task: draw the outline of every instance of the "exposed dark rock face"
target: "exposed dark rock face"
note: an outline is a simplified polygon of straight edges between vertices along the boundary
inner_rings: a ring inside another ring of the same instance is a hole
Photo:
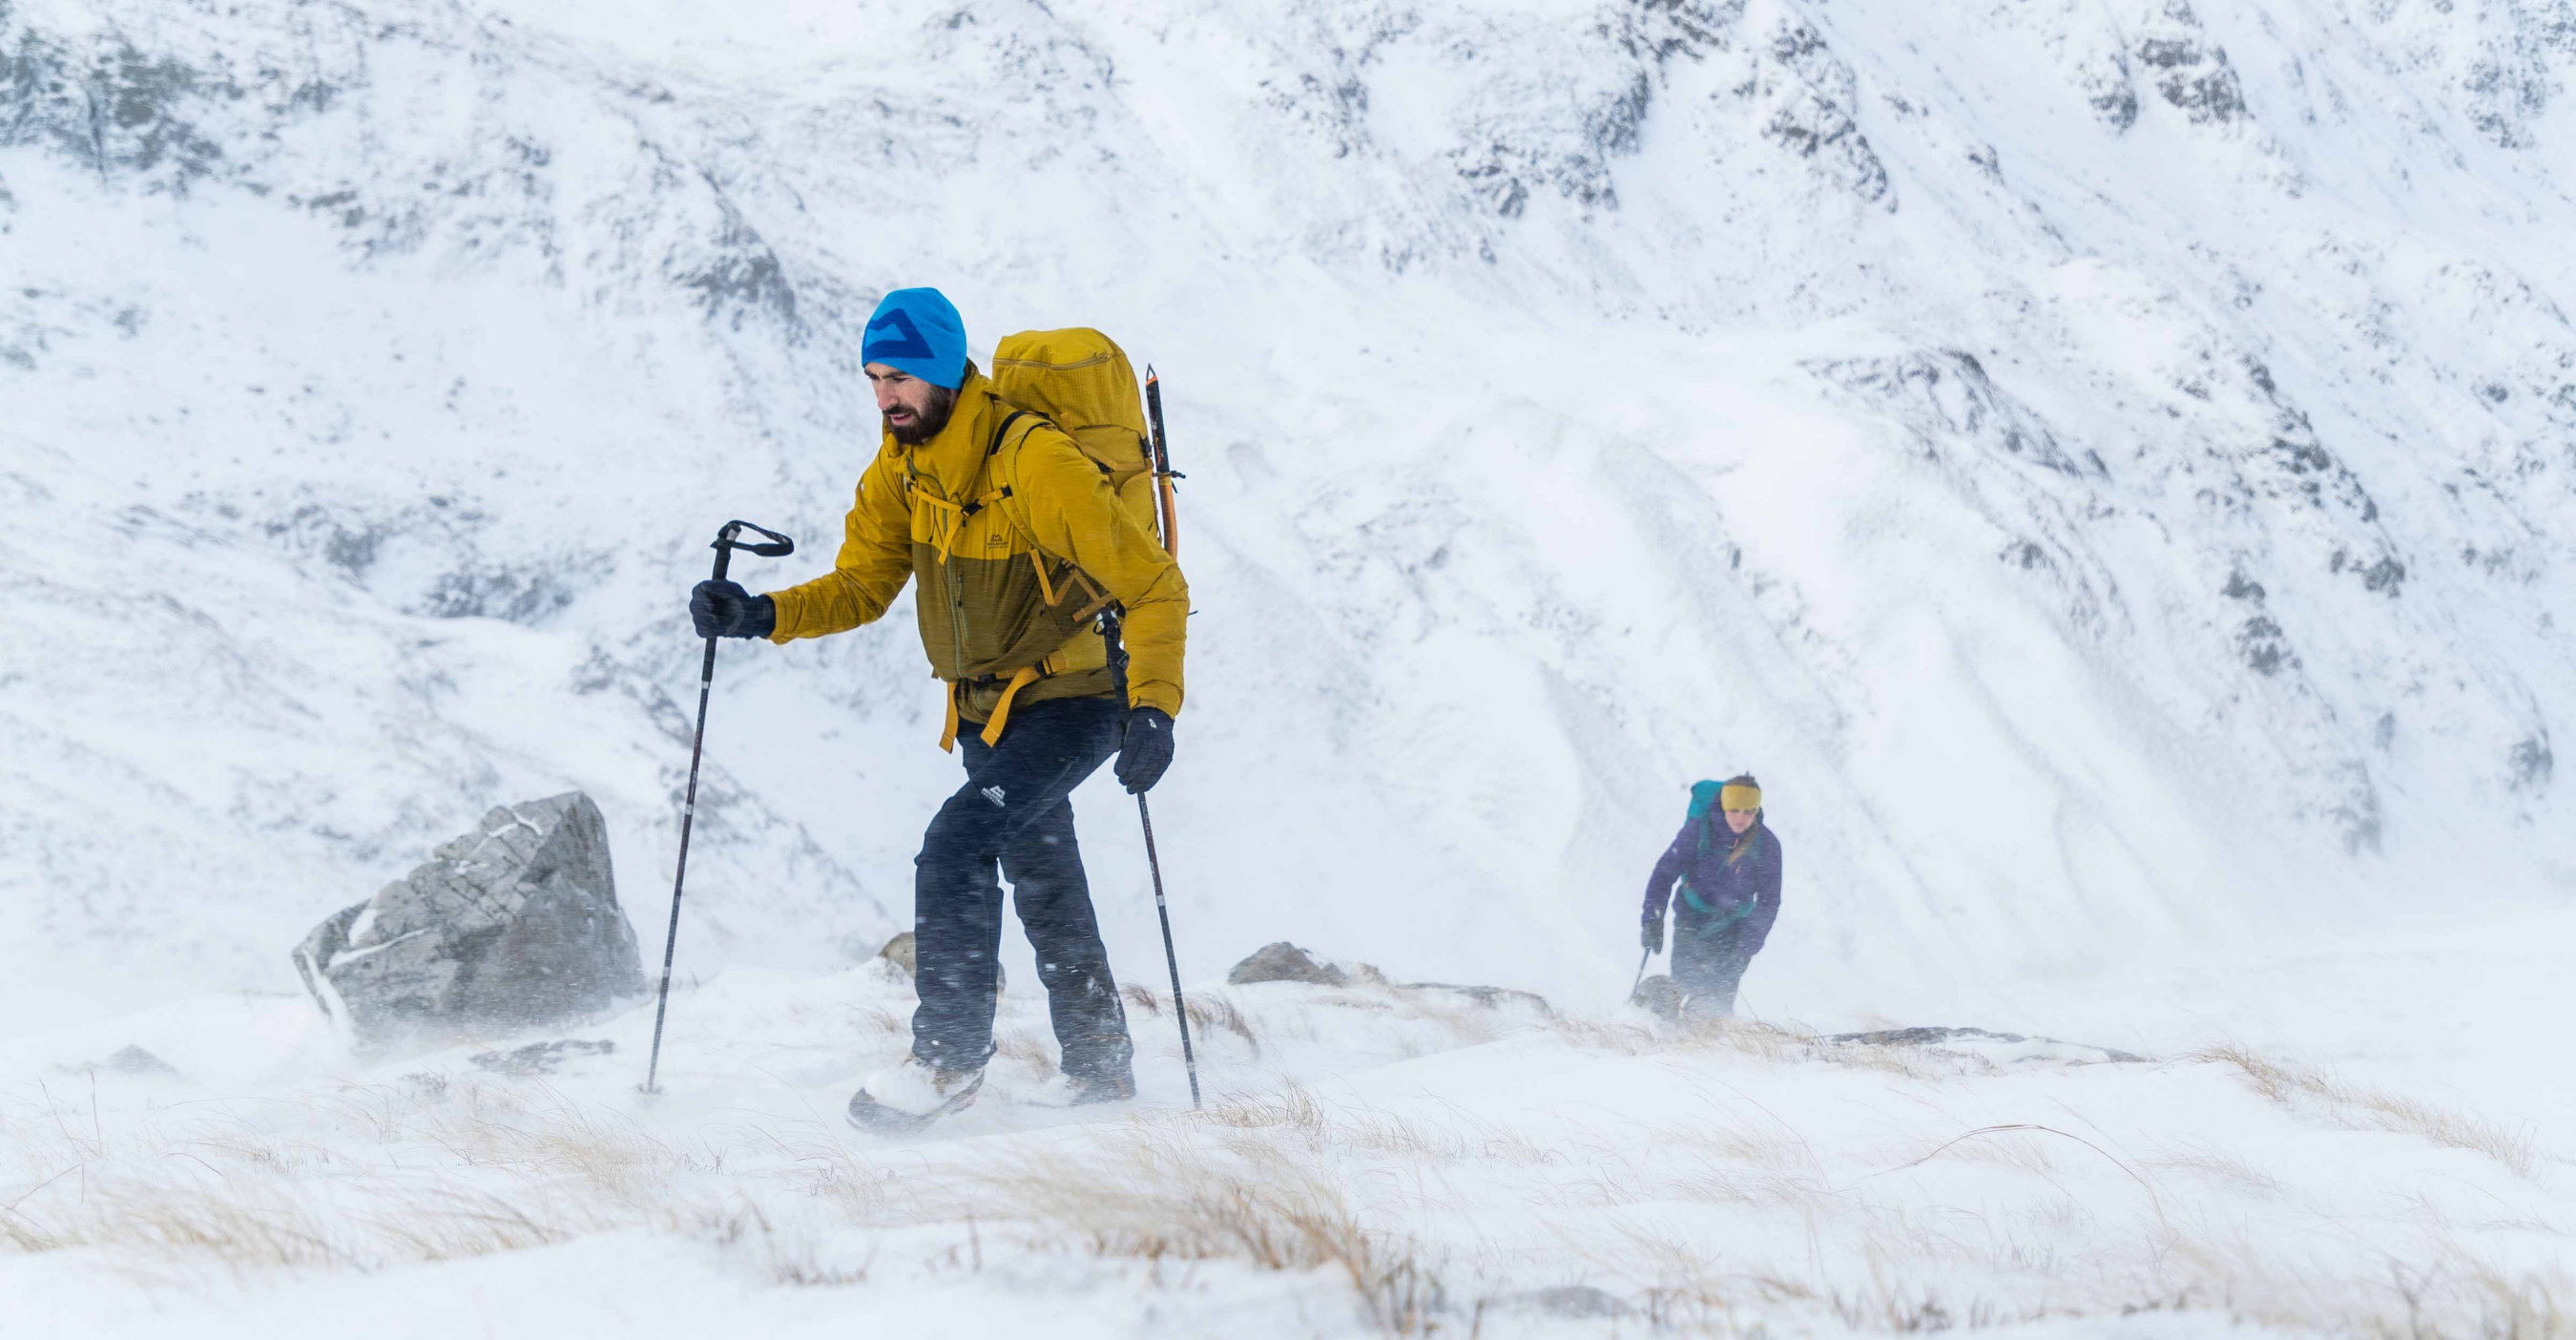
[[[492,810],[476,830],[442,845],[411,875],[324,921],[292,955],[306,986],[326,1012],[348,1023],[363,1043],[380,1044],[409,1034],[537,1027],[601,1010],[646,989],[636,940],[615,895],[603,817],[587,796],[577,792]]]

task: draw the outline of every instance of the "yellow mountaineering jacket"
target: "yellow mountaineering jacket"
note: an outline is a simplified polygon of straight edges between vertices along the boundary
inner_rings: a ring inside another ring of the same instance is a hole
[[[970,362],[949,423],[924,445],[904,447],[889,434],[861,478],[832,573],[775,593],[777,643],[843,632],[881,617],[909,579],[918,579],[918,626],[934,675],[948,684],[950,736],[958,719],[988,724],[987,740],[996,740],[1013,704],[1115,692],[1105,644],[1092,617],[1107,600],[1123,606],[1129,704],[1180,713],[1188,593],[1179,566],[1119,505],[1106,476],[1065,434],[1037,414],[1020,414]]]

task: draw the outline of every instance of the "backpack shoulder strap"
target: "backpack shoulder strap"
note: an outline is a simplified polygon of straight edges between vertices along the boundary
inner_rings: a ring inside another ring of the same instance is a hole
[[[1044,417],[1025,409],[1014,409],[996,428],[987,450],[988,459],[999,455],[1012,427],[1024,419],[1047,423]],[[1022,433],[1022,441],[1025,442],[1026,433]]]
[[[1051,418],[1028,411],[1019,411],[1006,418],[995,434],[988,452],[990,477],[1001,482],[988,497],[1002,506],[1002,514],[1028,544],[1044,597],[1051,609],[1074,597],[1081,602],[1071,618],[1084,621],[1114,603],[1103,587],[1083,572],[1070,554],[1055,554],[1040,543],[1027,517],[1028,500],[1021,494],[1019,459],[1031,436],[1042,427],[1064,432]],[[1024,418],[1030,421],[1013,440],[1009,435],[1012,425]],[[1062,565],[1062,570],[1051,579],[1047,566],[1049,558]],[[1079,445],[1066,434],[1069,443],[1079,452]],[[1057,583],[1065,584],[1060,594]]]
[[[1031,435],[1042,426],[1053,427],[1052,421],[1033,411],[1014,409],[996,428],[987,449],[986,479],[994,486],[984,497],[987,502],[1002,504],[1002,515],[1033,548],[1037,547],[1032,528],[1026,523],[1025,500],[1018,496],[1018,457]],[[1021,428],[1015,440],[1011,435],[1015,426]]]

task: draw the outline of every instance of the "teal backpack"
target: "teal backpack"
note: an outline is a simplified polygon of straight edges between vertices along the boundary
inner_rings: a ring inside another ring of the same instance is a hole
[[[1707,856],[1718,812],[1717,805],[1724,783],[1714,780],[1701,780],[1692,786],[1686,822],[1696,821],[1698,825],[1697,840],[1693,869]],[[1744,919],[1753,911],[1756,900],[1747,900],[1744,904],[1709,925],[1707,929],[1718,929]],[[1681,884],[1681,894],[1694,909],[1704,915],[1714,911],[1695,891],[1686,875]],[[1739,850],[1729,856],[1729,864],[1743,855]]]

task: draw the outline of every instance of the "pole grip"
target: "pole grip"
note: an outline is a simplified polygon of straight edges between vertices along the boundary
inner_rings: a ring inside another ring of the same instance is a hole
[[[742,548],[762,557],[781,557],[790,555],[796,550],[792,538],[753,523],[734,519],[724,525],[712,545],[717,554],[711,580],[726,580],[732,550]],[[769,538],[767,543],[746,543],[739,540],[740,533],[747,528]]]

